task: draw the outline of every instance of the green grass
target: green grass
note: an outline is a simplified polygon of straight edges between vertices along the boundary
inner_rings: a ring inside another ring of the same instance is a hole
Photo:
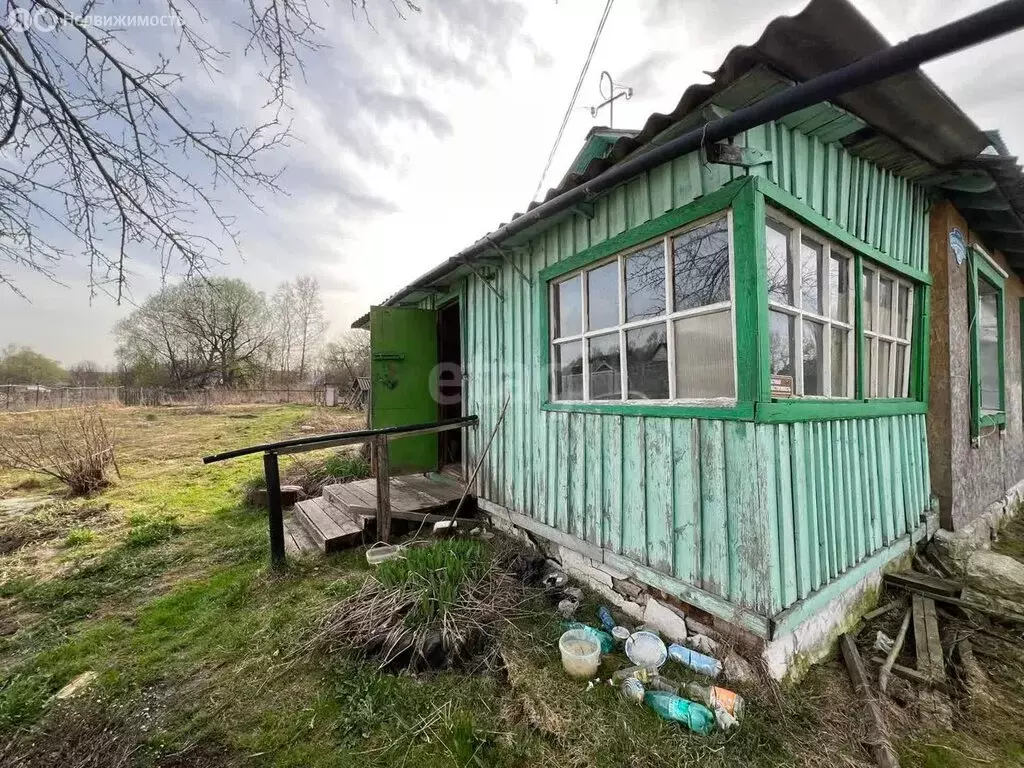
[[[481,542],[461,539],[434,542],[431,546],[407,548],[402,558],[386,561],[380,564],[376,573],[377,580],[384,586],[390,588],[401,587],[418,595],[418,602],[405,617],[406,625],[413,627],[421,626],[438,621],[458,598],[461,587],[468,581],[476,581],[481,577],[486,566],[485,553]]]
[[[64,540],[64,546],[67,548],[73,548],[85,545],[95,540],[96,536],[95,532],[90,529],[77,527],[70,530]]]
[[[69,705],[74,712],[101,708],[106,731],[77,747],[103,751],[116,736],[138,746],[132,766],[155,766],[181,751],[174,765],[318,768],[332,766],[615,766],[832,765],[867,763],[871,758],[859,743],[860,715],[843,667],[835,661],[812,669],[799,687],[769,695],[755,687],[737,687],[748,700],[748,712],[739,731],[698,738],[623,699],[614,687],[569,680],[561,669],[557,648],[560,618],[551,610],[510,623],[505,660],[481,669],[412,675],[384,674],[372,662],[311,650],[319,619],[372,575],[386,585],[416,585],[424,596],[417,621],[434,619],[457,598],[460,586],[480,575],[490,556],[486,543],[456,539],[406,551],[407,557],[370,569],[361,549],[324,558],[294,559],[282,574],[268,570],[266,514],[244,504],[244,487],[260,478],[260,456],[205,467],[198,462],[202,455],[298,433],[311,417],[308,408],[248,408],[257,418],[233,419],[230,411],[200,414],[170,409],[119,412],[121,481],[88,503],[105,507],[103,514],[83,521],[72,506],[43,510],[34,521],[45,527],[45,537],[0,557],[0,746],[14,739],[27,751],[35,728],[46,726],[46,748],[55,748],[81,731],[50,701],[53,694],[85,670],[100,673],[89,694]],[[912,731],[899,742],[905,766],[979,765],[958,753],[1004,765],[1021,764],[1021,717],[1002,710],[987,717],[1001,733],[983,753],[979,716],[965,716],[954,735]],[[356,457],[329,455],[323,462],[336,477],[365,471]],[[992,672],[1004,699],[1016,706],[1019,673]],[[25,478],[0,473],[0,494]],[[628,663],[618,652],[605,660],[604,673]],[[584,621],[593,616],[597,604],[590,598],[579,612]],[[146,732],[137,730],[142,712],[150,713]],[[7,615],[16,618],[14,631],[2,632]],[[670,665],[672,676],[686,681],[688,672]]]

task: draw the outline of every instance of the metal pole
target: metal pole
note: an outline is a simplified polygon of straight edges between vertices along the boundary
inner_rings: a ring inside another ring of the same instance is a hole
[[[286,563],[284,537],[283,514],[282,509],[278,457],[276,453],[266,452],[264,456],[264,469],[266,485],[269,525],[269,532],[272,568],[282,568]]]

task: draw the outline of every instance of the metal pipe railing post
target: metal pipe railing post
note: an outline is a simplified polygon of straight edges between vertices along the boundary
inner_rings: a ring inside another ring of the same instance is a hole
[[[282,507],[278,457],[277,453],[267,452],[264,456],[264,468],[267,496],[271,558],[272,567],[277,568],[283,567],[286,563],[285,552],[283,514]]]

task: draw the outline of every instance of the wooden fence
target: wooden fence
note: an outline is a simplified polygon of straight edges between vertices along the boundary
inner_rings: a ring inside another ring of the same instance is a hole
[[[260,389],[219,389],[179,390],[160,388],[120,387],[50,387],[38,385],[0,385],[0,412],[20,412],[69,408],[97,405],[120,405],[153,407],[166,406],[188,406],[211,407],[229,405],[278,404],[324,405],[324,391],[323,387],[307,387]]]

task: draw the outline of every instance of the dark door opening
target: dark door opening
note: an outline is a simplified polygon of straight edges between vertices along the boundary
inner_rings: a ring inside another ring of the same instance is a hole
[[[461,323],[459,301],[453,301],[438,310],[438,382],[439,416],[441,420],[462,417],[462,380]],[[462,429],[438,433],[440,466],[442,470],[453,470],[461,473],[462,455]]]

